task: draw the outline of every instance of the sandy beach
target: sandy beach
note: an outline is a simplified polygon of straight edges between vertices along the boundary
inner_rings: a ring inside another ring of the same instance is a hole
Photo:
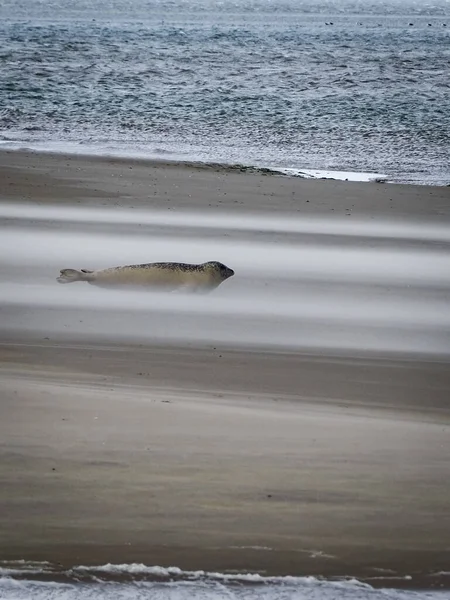
[[[307,351],[266,348],[245,348],[224,344],[126,342],[111,335],[99,341],[86,327],[83,337],[42,332],[53,316],[50,310],[40,322],[40,330],[25,327],[23,323],[42,319],[38,308],[7,305],[0,299],[1,334],[0,353],[0,531],[0,560],[46,560],[68,565],[136,562],[214,571],[240,570],[278,575],[354,576],[376,586],[449,587],[450,517],[450,358],[439,351],[422,354]],[[308,180],[241,171],[235,168],[21,152],[0,152],[0,202],[103,208],[226,211],[236,214],[270,214],[297,217],[312,216],[423,221],[450,224],[450,188]],[[448,251],[448,243],[411,240],[402,243],[425,252]],[[10,277],[15,250],[2,258],[1,270]],[[442,348],[448,329],[435,327]],[[448,302],[448,290],[435,291],[441,302]],[[4,231],[15,225],[13,220],[3,220]],[[366,240],[360,244],[373,247],[383,242]]]
[[[392,218],[397,217],[422,218],[437,221],[450,219],[450,187],[394,185],[278,177],[215,165],[208,165],[85,156],[2,151],[0,155],[0,192],[3,200],[74,204],[85,206],[118,206],[130,208],[179,209],[201,209],[261,212],[310,215],[325,214],[338,217],[347,215]]]

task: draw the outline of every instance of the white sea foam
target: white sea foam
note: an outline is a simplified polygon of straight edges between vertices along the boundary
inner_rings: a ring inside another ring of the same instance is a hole
[[[38,575],[53,570],[51,563],[44,561],[27,561],[23,560],[0,561],[0,576],[4,577],[7,576],[21,575],[25,574],[30,575]]]
[[[283,174],[300,177],[304,177],[314,179],[330,179],[359,182],[386,182],[388,178],[386,175],[377,173],[326,170],[306,169],[282,168],[274,167],[274,170]]]
[[[79,566],[69,570],[65,574],[73,577],[90,575],[93,583],[61,583],[12,578],[0,570],[0,600],[7,600],[162,600],[299,600],[381,600],[446,600],[450,596],[445,592],[418,592],[389,589],[377,590],[368,585],[352,579],[345,581],[325,581],[312,577],[268,577],[258,574],[239,574],[213,573],[202,571],[184,571],[176,567],[147,566],[143,564],[107,564],[95,567]],[[108,577],[129,576],[131,580],[124,583],[108,580]],[[28,575],[27,564],[23,564],[24,574]],[[48,573],[48,567],[43,566],[42,572]],[[142,580],[147,576],[151,580]]]
[[[199,580],[254,583],[263,584],[292,584],[318,582],[317,578],[311,577],[296,577],[292,576],[274,577],[269,577],[256,573],[249,573],[243,574],[211,572],[200,570],[195,571],[183,570],[178,567],[170,566],[171,567],[151,566],[136,563],[128,564],[113,564],[109,563],[98,567],[78,566],[71,570],[75,574],[80,572],[97,574],[100,573],[119,574],[148,575],[162,578],[164,579],[176,577],[192,581]],[[350,585],[354,585],[366,588],[371,588],[367,585],[351,578],[347,583]],[[342,586],[342,582],[330,582],[330,585]]]

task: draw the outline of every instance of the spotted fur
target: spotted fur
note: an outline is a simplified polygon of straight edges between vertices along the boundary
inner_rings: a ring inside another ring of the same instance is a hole
[[[215,261],[211,261],[199,265],[183,263],[154,263],[120,266],[97,271],[68,269],[62,269],[57,280],[60,284],[71,283],[78,281],[85,281],[92,285],[109,288],[122,287],[137,287],[158,288],[167,291],[182,289],[193,291],[210,291],[216,288],[224,281],[234,275],[234,271],[222,263]]]

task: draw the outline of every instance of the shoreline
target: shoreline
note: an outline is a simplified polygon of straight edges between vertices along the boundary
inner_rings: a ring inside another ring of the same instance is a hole
[[[326,215],[333,219],[337,217],[402,218],[450,222],[450,187],[407,184],[388,185],[383,183],[346,181],[330,179],[308,179],[248,170],[219,164],[97,156],[85,156],[80,154],[46,153],[0,149],[0,202],[18,201],[23,202],[31,201],[37,204],[56,202],[61,205],[134,208],[208,210],[212,213],[219,209],[239,214],[250,209],[255,215],[262,212],[304,216]]]
[[[345,585],[376,590],[391,590],[421,592],[445,591],[450,589],[449,572],[440,572],[432,574],[425,578],[397,575],[390,569],[374,569],[372,574],[360,579],[352,575],[324,576],[320,574],[267,574],[266,570],[259,572],[250,572],[240,569],[233,569],[223,572],[218,569],[211,571],[204,569],[188,570],[172,565],[149,565],[142,563],[101,563],[64,565],[60,562],[12,560],[10,561],[0,561],[0,578],[5,577],[18,581],[65,584],[101,584],[115,583],[119,584],[142,583],[216,582],[224,584],[256,587],[268,585],[279,586],[302,584],[314,580],[317,584]],[[254,547],[255,551],[271,554],[272,549],[262,547],[258,549]],[[253,548],[241,547],[247,552]]]
[[[108,148],[100,146],[81,146],[76,142],[54,142],[46,145],[42,143],[28,144],[13,140],[2,140],[0,144],[0,153],[7,152],[28,153],[100,159],[143,162],[164,165],[174,165],[199,168],[221,168],[225,170],[246,172],[314,180],[324,180],[366,183],[388,183],[398,185],[417,185],[435,188],[450,187],[450,176],[441,176],[439,181],[431,181],[425,176],[423,180],[417,179],[411,174],[396,175],[384,173],[338,169],[326,167],[297,167],[274,164],[259,164],[254,161],[240,161],[196,156],[195,152],[192,153],[193,159],[172,151],[147,150],[127,150],[126,146],[114,148]],[[8,144],[17,144],[17,146],[8,146]]]
[[[109,151],[94,148],[77,151],[74,143],[69,151],[61,149],[61,151],[51,148],[21,146],[16,148],[6,147],[7,141],[0,145],[0,153],[9,152],[36,154],[43,154],[55,156],[77,157],[88,159],[131,161],[164,166],[174,166],[190,168],[221,169],[226,172],[243,172],[284,177],[290,177],[314,180],[325,180],[364,183],[383,183],[402,184],[402,181],[391,181],[387,175],[373,172],[326,169],[269,166],[246,163],[238,163],[226,161],[217,161],[213,159],[186,159],[179,157],[174,153],[167,152],[167,157],[159,157],[156,152],[150,153],[129,152],[118,150]],[[445,187],[445,184],[432,184],[424,184],[428,187]],[[169,158],[170,154],[174,158]]]

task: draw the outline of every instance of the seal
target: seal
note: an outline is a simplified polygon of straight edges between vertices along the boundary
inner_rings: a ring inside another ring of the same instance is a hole
[[[132,287],[156,289],[167,291],[184,290],[194,292],[208,292],[216,288],[224,281],[234,275],[234,271],[222,263],[215,261],[211,261],[199,265],[182,263],[152,263],[122,266],[93,271],[85,269],[78,270],[72,269],[62,269],[57,280],[60,284],[72,283],[78,281],[83,281],[96,286],[107,288],[115,288]]]

